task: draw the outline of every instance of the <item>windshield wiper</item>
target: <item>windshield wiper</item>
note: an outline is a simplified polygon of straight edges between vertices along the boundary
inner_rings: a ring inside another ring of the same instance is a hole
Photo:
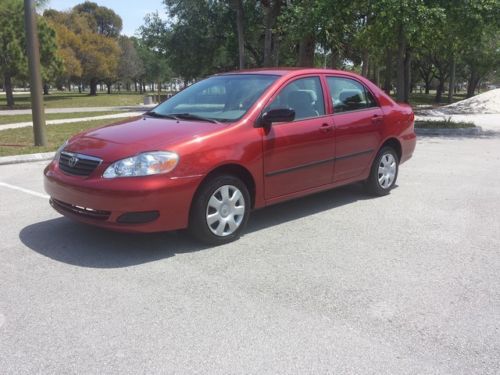
[[[196,120],[209,122],[217,124],[220,122],[216,120],[211,118],[200,116],[194,114],[188,113],[174,113],[172,114],[168,114],[171,116],[182,119],[192,120]]]
[[[154,111],[149,111],[144,114],[152,117],[160,118],[164,118],[178,120],[180,119],[176,116],[171,114],[164,114],[158,113]]]

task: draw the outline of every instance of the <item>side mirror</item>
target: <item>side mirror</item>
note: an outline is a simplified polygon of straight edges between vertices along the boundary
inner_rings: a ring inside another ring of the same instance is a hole
[[[295,112],[293,109],[285,108],[276,108],[263,113],[255,125],[255,127],[266,127],[270,126],[273,122],[292,122],[295,118]]]

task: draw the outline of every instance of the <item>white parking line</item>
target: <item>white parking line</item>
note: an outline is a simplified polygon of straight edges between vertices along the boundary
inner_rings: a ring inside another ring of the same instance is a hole
[[[31,190],[27,189],[17,186],[9,184],[4,182],[0,182],[0,186],[23,192],[28,194],[42,198],[48,199],[50,198],[48,195],[44,194]]]

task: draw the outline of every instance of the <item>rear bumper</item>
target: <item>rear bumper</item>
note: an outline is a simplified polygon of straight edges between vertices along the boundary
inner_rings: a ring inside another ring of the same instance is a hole
[[[63,215],[81,222],[117,231],[132,232],[159,232],[186,228],[188,224],[190,206],[197,187],[202,177],[200,176],[184,178],[171,178],[164,175],[130,178],[104,179],[100,177],[83,177],[67,175],[59,169],[53,161],[44,171],[44,188],[51,198],[51,206],[57,211]]]
[[[403,163],[411,158],[414,152],[416,145],[416,139],[417,139],[416,135],[414,131],[411,132],[402,136],[402,154],[401,158],[400,163]]]

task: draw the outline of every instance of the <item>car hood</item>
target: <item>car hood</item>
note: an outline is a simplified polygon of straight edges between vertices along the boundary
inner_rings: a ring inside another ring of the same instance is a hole
[[[106,161],[114,161],[146,151],[169,150],[177,144],[220,130],[225,125],[198,121],[192,121],[151,118],[141,116],[103,127],[94,129],[81,133],[70,139],[65,150],[98,157]]]

